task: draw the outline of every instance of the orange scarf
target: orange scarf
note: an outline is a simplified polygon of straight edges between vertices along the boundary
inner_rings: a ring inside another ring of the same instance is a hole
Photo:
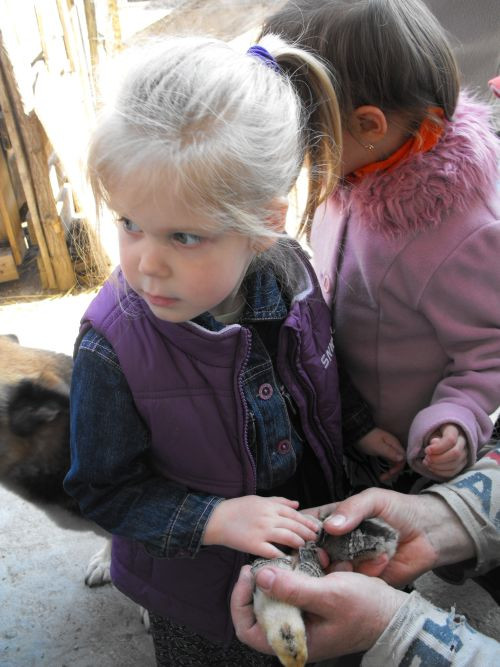
[[[351,182],[357,182],[365,176],[372,173],[393,168],[403,160],[413,154],[420,152],[426,152],[432,149],[438,142],[444,130],[443,126],[426,117],[422,122],[416,134],[408,139],[403,145],[387,158],[381,161],[371,163],[352,172],[347,179]],[[438,107],[432,107],[428,110],[440,118],[444,118],[444,111]]]

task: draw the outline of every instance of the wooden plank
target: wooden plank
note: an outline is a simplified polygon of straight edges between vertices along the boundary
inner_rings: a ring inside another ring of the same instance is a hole
[[[84,7],[87,30],[89,49],[91,64],[91,71],[93,78],[99,63],[99,39],[97,27],[96,14],[94,0],[84,0]]]
[[[26,204],[26,198],[22,184],[17,163],[15,157],[14,149],[10,146],[6,150],[6,157],[10,179],[15,194],[18,211]]]
[[[66,242],[65,230],[58,214],[49,175],[48,157],[45,148],[46,137],[42,126],[36,114],[30,114],[22,125],[23,135],[25,140],[25,144],[30,146],[28,157],[35,190],[38,207],[43,230],[49,250],[53,268],[56,278],[58,288],[64,292],[75,285],[75,276],[73,267]]]
[[[41,285],[43,289],[50,289],[50,287],[44,265],[40,258],[41,257],[37,257],[37,266]]]
[[[50,2],[34,2],[33,7],[38,27],[38,31],[42,48],[42,54],[30,68],[34,79],[34,83],[36,83],[36,76],[38,67],[42,65],[50,72],[61,76],[69,70],[70,64],[67,50],[64,38],[64,32],[61,36],[61,28],[60,15],[56,4],[53,0]]]
[[[114,53],[115,52],[122,50],[123,46],[122,39],[121,26],[117,0],[108,0],[107,4],[108,6],[108,14],[111,20],[112,29],[113,37],[112,49]]]
[[[62,171],[79,195],[80,199],[92,212],[94,205],[86,178],[85,164],[88,145],[88,139],[94,116],[87,73],[81,70],[81,76],[86,78],[86,88],[81,84],[80,71],[62,76],[49,72],[40,66],[34,93],[34,108],[54,151],[62,165]]]
[[[19,279],[19,274],[17,270],[11,250],[8,248],[0,248],[0,283],[9,281]]]
[[[58,216],[48,174],[47,158],[44,148],[42,128],[35,113],[25,114],[8,54],[4,47],[3,36],[0,31],[0,63],[2,80],[0,84],[0,104],[4,112],[6,123],[11,141],[16,154],[23,184],[47,278],[51,286],[56,287],[63,291],[70,289],[75,283],[75,277],[66,242],[64,230]]]
[[[71,41],[72,47],[72,56],[74,68],[79,80],[79,84],[81,88],[81,92],[78,98],[78,104],[83,104],[85,114],[88,119],[94,119],[93,81],[82,41],[82,28],[80,24],[80,17],[76,6],[74,0],[58,0],[58,8],[61,25]]]
[[[76,61],[76,56],[74,51],[71,23],[67,2],[66,0],[56,0],[58,14],[63,34],[63,39],[71,73],[77,70]]]
[[[2,59],[3,46],[1,31],[0,34],[0,103],[4,116],[5,122],[11,143],[14,150],[21,180],[26,197],[27,204],[31,215],[31,223],[36,235],[36,239],[38,244],[46,278],[47,287],[54,289],[57,285],[50,257],[38,214],[35,194],[21,136],[19,134],[7,90],[6,82],[3,74]]]
[[[37,9],[37,5],[35,2],[34,9],[36,18],[38,26],[38,31],[40,39],[42,50],[42,55],[43,59],[50,69],[49,49],[48,51],[47,43],[45,27],[43,17],[39,6]]]
[[[20,265],[26,251],[26,246],[15,194],[11,182],[7,162],[4,155],[3,150],[0,149],[0,238],[7,239],[11,248],[15,264]]]

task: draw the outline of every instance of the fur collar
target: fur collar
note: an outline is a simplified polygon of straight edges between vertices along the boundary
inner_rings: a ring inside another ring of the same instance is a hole
[[[453,211],[458,212],[469,210],[472,201],[489,197],[496,186],[497,178],[498,141],[489,124],[490,113],[488,106],[478,103],[462,92],[453,120],[446,122],[445,131],[437,145],[430,152],[414,154],[392,171],[378,172],[366,177],[354,187],[344,186],[340,188],[339,196],[344,205],[351,208],[354,215],[366,220],[371,228],[391,237],[396,237],[438,225]]]

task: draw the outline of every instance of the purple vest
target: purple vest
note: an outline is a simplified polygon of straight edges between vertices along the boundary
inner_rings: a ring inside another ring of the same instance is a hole
[[[218,332],[211,332],[191,322],[174,324],[159,320],[134,292],[122,293],[115,278],[104,285],[82,319],[84,329],[91,326],[108,340],[115,350],[139,411],[152,433],[152,462],[158,472],[192,490],[230,498],[256,493],[255,465],[247,443],[248,415],[241,382],[251,340],[251,331],[239,325],[231,325]],[[228,641],[234,636],[229,607],[229,598],[240,569],[247,559],[245,554],[223,547],[202,547],[195,558],[160,559],[151,557],[139,542],[113,536],[111,575],[114,583],[125,594],[146,608],[185,625],[214,641]],[[294,302],[280,332],[277,364],[280,376],[299,409],[304,433],[324,472],[333,500],[343,498],[343,485],[340,408],[336,362],[333,353],[330,312],[322,298],[312,269],[306,265],[310,283],[308,294]]]

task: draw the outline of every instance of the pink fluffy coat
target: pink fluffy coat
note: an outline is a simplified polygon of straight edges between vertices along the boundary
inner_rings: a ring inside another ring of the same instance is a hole
[[[497,139],[489,127],[487,108],[462,95],[452,122],[447,122],[444,134],[434,150],[412,156],[392,170],[371,175],[352,188],[344,186],[316,213],[311,238],[314,262],[326,300],[333,306],[336,346],[353,380],[372,409],[377,425],[394,433],[407,448],[409,465],[424,474],[420,461],[430,434],[442,424],[450,422],[458,424],[467,435],[470,464],[475,460],[477,450],[491,435],[490,413],[500,405],[500,220],[497,187]]]

